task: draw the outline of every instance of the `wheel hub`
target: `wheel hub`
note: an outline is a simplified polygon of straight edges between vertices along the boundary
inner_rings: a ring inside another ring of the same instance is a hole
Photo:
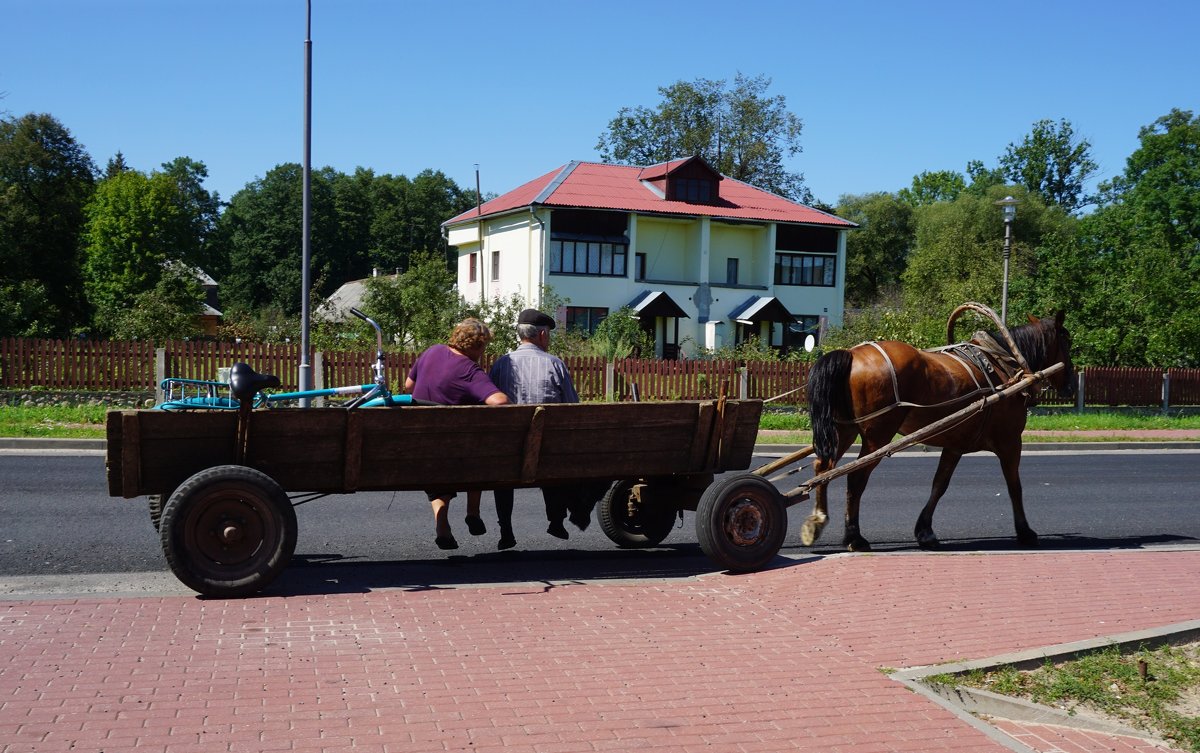
[[[764,533],[764,517],[760,508],[748,500],[741,500],[732,505],[729,509],[726,519],[726,530],[731,542],[739,546],[750,546],[760,542]]]

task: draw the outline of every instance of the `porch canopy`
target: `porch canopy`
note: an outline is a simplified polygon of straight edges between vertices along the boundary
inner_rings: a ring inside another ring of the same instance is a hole
[[[776,297],[752,296],[745,302],[732,310],[729,315],[730,319],[740,324],[753,325],[764,321],[790,323],[796,322],[796,318]]]
[[[645,290],[627,305],[633,310],[635,318],[652,320],[657,317],[674,318],[690,318],[686,313],[665,291]]]

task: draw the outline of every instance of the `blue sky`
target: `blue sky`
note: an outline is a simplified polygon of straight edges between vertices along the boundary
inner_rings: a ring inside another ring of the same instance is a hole
[[[1200,111],[1200,59],[1194,38],[1200,26],[1200,4],[1194,0],[949,2],[673,1],[538,1],[312,0],[313,78],[312,164],[350,172],[360,166],[412,177],[425,168],[439,169],[465,188],[473,188],[478,163],[483,191],[501,193],[572,160],[598,160],[596,140],[621,107],[658,104],[658,88],[680,80],[766,75],[804,125],[803,153],[789,161],[819,199],[834,204],[842,194],[901,189],[921,170],[963,170],[970,159],[991,165],[1039,119],[1067,119],[1091,145],[1103,179],[1120,173],[1137,143],[1137,131],[1175,107]],[[119,150],[133,168],[149,171],[180,155],[208,165],[208,188],[227,198],[280,163],[302,161],[305,0],[0,0],[4,31],[0,52],[0,111],[11,116],[44,111],[61,121],[101,167]]]

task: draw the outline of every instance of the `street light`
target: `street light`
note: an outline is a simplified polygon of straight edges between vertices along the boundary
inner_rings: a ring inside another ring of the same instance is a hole
[[[1009,268],[1009,262],[1011,253],[1012,225],[1016,215],[1016,205],[1019,201],[1010,195],[994,203],[1002,207],[1003,216],[1005,227],[1005,233],[1003,251],[1003,273],[1001,311],[1001,321],[1007,327],[1007,303]]]

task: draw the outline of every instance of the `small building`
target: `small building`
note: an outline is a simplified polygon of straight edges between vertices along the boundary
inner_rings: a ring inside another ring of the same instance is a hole
[[[719,174],[701,158],[693,157],[647,167],[571,162],[443,223],[448,243],[458,249],[458,291],[469,301],[518,294],[531,306],[540,307],[543,285],[570,303],[554,314],[562,325],[591,332],[610,313],[628,305],[653,339],[657,357],[675,358],[687,341],[709,348],[733,346],[753,338],[787,351],[828,325],[840,325],[843,316],[846,234],[856,224]]]

